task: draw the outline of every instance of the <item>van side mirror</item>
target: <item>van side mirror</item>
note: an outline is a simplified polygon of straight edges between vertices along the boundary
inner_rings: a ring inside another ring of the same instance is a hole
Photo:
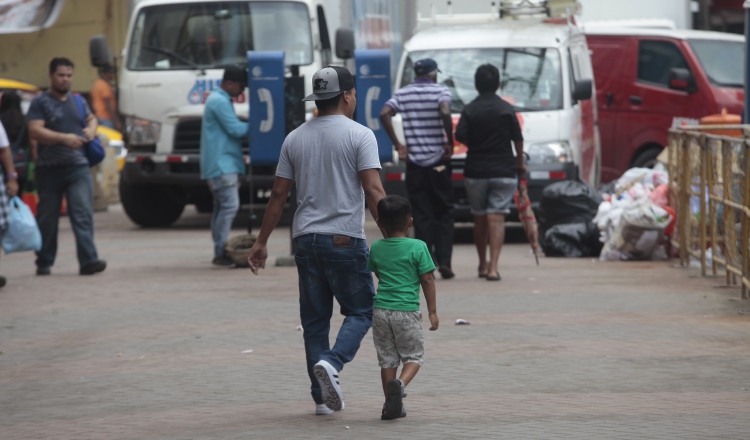
[[[336,31],[335,46],[336,56],[341,59],[348,59],[353,58],[354,54],[355,46],[354,34],[353,30],[345,28],[341,28]]]
[[[669,81],[668,85],[670,89],[689,93],[693,93],[697,92],[697,87],[694,78],[688,69],[682,68],[672,68],[669,75]]]
[[[89,48],[91,63],[94,67],[102,67],[112,65],[113,61],[113,56],[108,46],[106,37],[103,35],[93,35],[90,40],[90,44]]]
[[[582,101],[591,99],[593,87],[591,79],[581,79],[575,81],[574,85],[574,89],[572,95],[573,101]]]

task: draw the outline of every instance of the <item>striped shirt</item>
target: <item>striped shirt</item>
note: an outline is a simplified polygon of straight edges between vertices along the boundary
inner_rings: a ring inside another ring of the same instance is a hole
[[[410,161],[418,166],[427,167],[437,164],[444,153],[443,147],[447,142],[442,120],[439,114],[439,107],[442,102],[451,102],[452,98],[450,90],[444,86],[436,84],[428,78],[417,78],[412,84],[400,89],[385,104],[398,113],[402,114],[405,139],[408,148]]]

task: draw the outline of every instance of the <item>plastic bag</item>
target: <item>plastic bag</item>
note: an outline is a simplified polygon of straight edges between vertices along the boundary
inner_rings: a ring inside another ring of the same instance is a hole
[[[9,201],[8,225],[2,236],[2,247],[6,254],[33,250],[38,252],[41,248],[42,242],[41,234],[36,221],[30,209],[20,198],[16,196]]]
[[[653,190],[648,196],[651,201],[658,206],[663,207],[667,206],[668,204],[669,189],[669,185],[663,184],[665,185],[660,185]]]
[[[605,261],[624,260],[649,260],[657,256],[659,248],[664,240],[664,231],[672,220],[671,215],[665,210],[655,205],[649,199],[644,199],[632,203],[624,209],[614,230],[609,236],[600,255],[600,259]]]
[[[581,182],[575,181],[562,181],[549,185],[544,189],[540,207],[542,212],[540,226],[545,231],[556,225],[591,222],[596,215],[599,205],[603,201],[600,195],[592,188]]]
[[[630,168],[617,180],[616,189],[619,191],[635,181],[644,185],[651,185],[654,187],[664,184],[668,184],[669,182],[668,174],[666,172],[647,168]]]
[[[596,256],[600,254],[602,248],[602,244],[599,240],[599,232],[596,226],[590,222],[585,223],[563,224],[554,226],[546,231],[542,245],[544,252],[547,257],[583,257]]]

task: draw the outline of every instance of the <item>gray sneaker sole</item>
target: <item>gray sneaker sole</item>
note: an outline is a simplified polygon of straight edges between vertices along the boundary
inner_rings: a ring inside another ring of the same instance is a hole
[[[328,408],[334,411],[339,411],[343,409],[344,405],[342,397],[334,386],[333,381],[338,382],[338,378],[328,372],[328,371],[323,365],[314,365],[314,374],[321,388],[322,399]]]

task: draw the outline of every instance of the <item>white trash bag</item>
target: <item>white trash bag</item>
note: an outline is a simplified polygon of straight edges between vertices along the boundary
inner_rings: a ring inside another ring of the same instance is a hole
[[[662,259],[665,254],[659,251],[664,240],[664,231],[671,221],[671,217],[665,210],[646,199],[641,199],[632,202],[624,207],[614,230],[607,238],[600,257],[604,261]]]

